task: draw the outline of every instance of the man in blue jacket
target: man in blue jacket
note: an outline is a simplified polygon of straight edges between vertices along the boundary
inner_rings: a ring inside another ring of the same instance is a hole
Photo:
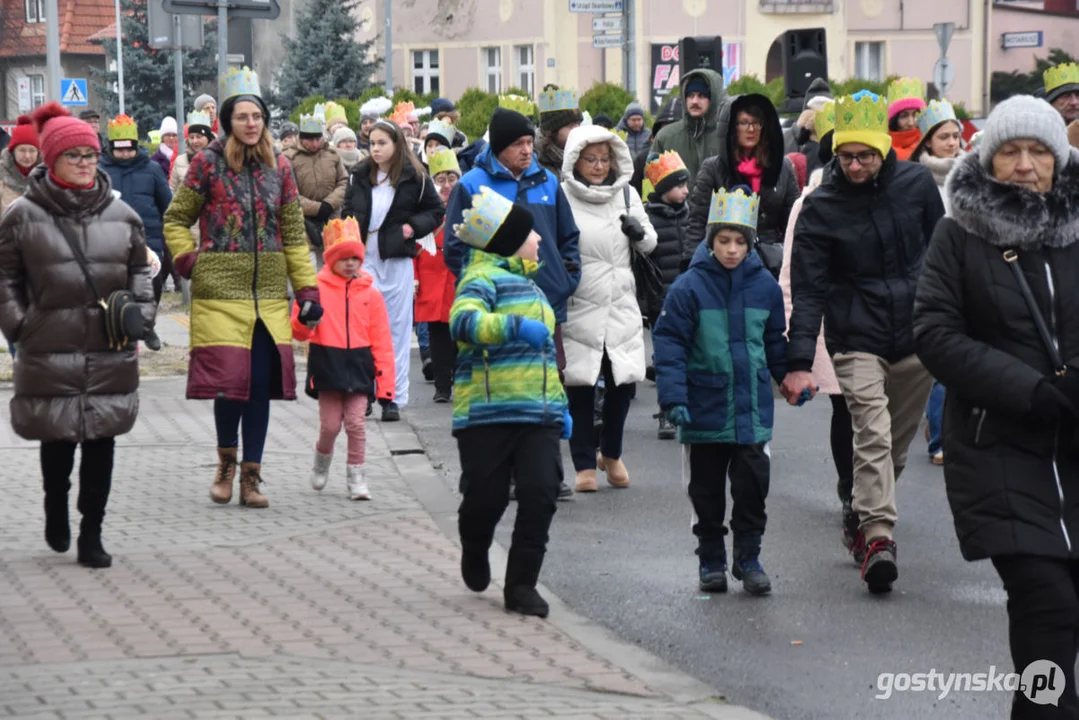
[[[477,156],[474,167],[462,177],[449,199],[445,227],[444,255],[448,268],[458,278],[462,276],[467,247],[452,229],[462,221],[464,211],[471,207],[471,200],[485,185],[502,196],[527,208],[534,217],[534,229],[542,238],[539,254],[542,265],[535,279],[556,314],[555,342],[560,372],[565,366],[560,324],[566,320],[566,303],[575,291],[580,280],[579,232],[567,200],[557,178],[538,163],[533,150],[535,128],[523,114],[499,107],[492,116],[488,129],[489,143]],[[558,496],[563,499],[573,494],[564,482]]]

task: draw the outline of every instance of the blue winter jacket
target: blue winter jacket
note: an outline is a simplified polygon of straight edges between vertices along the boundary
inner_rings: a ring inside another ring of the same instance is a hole
[[[483,185],[529,209],[534,217],[534,229],[542,238],[540,245],[541,268],[534,281],[545,294],[559,324],[566,320],[566,302],[574,293],[580,280],[579,232],[567,199],[554,175],[544,169],[533,156],[532,164],[519,181],[496,159],[489,145],[477,156],[475,166],[462,177],[450,197],[446,215],[444,249],[445,261],[451,272],[459,279],[463,274],[467,247],[457,236],[452,227],[461,223],[464,210],[471,207],[471,199]]]
[[[698,246],[688,270],[676,279],[667,294],[663,310],[652,334],[659,401],[663,411],[678,405],[687,405],[692,423],[679,429],[679,441],[684,444],[712,443],[755,444],[771,440],[774,411],[771,379],[781,382],[786,374],[785,314],[781,287],[764,267],[757,253],[751,252],[735,270],[727,270],[712,256],[707,240]]]
[[[122,200],[136,211],[142,220],[145,228],[147,245],[160,256],[164,253],[163,215],[170,205],[172,198],[167,179],[159,166],[151,160],[144,150],[140,148],[137,155],[129,160],[118,160],[107,153],[101,156],[100,167],[109,174],[114,190],[119,191]]]

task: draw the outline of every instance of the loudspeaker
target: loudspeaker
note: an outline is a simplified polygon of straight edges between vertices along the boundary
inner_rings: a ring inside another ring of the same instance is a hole
[[[699,68],[707,68],[715,71],[722,75],[723,44],[720,36],[683,37],[679,42],[679,58],[680,76],[684,77],[686,73]]]
[[[800,112],[802,103],[807,90],[815,78],[828,78],[826,42],[826,33],[824,28],[813,28],[787,31],[782,36],[783,52],[782,56],[784,77],[787,99],[787,110],[793,112]]]

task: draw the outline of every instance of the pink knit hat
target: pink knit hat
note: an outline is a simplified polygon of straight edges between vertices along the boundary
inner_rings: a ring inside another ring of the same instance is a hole
[[[903,111],[908,110],[916,110],[920,112],[926,110],[926,104],[924,100],[920,98],[905,98],[896,101],[890,104],[888,110],[888,116],[890,121]]]
[[[55,102],[51,102],[36,109],[32,115],[38,134],[45,165],[52,171],[61,154],[73,148],[86,146],[100,152],[100,144],[97,134],[92,127],[82,120],[72,117],[66,108]]]

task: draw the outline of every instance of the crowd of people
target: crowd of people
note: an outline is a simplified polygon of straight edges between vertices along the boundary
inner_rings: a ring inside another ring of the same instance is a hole
[[[544,618],[550,609],[536,589],[558,500],[599,491],[598,473],[616,490],[632,486],[622,437],[638,382],[656,382],[658,436],[684,445],[702,591],[727,592],[729,574],[754,596],[773,589],[762,562],[776,390],[792,406],[828,394],[841,535],[870,593],[887,593],[898,579],[896,484],[924,418],[927,461],[940,466],[965,559],[991,559],[1007,591],[1012,657],[1019,671],[1034,659],[1052,659],[1067,676],[1058,711],[1015,695],[1014,718],[1079,712],[1073,682],[1079,631],[1079,445],[1079,329],[1073,307],[1079,232],[1079,65],[1047,69],[1043,97],[1017,96],[999,104],[973,135],[946,100],[927,101],[921,80],[902,77],[882,96],[866,91],[834,98],[825,79],[812,82],[801,114],[787,130],[766,96],[727,96],[721,75],[707,68],[690,71],[650,127],[636,102],[615,122],[583,113],[574,90],[549,85],[532,98],[503,96],[483,138],[465,138],[454,103],[440,98],[425,112],[381,98],[364,105],[355,131],[341,106],[329,102],[273,131],[256,75],[246,68],[223,77],[218,98],[200,95],[183,128],[165,117],[155,153],[145,151],[132,118],[73,117],[53,102],[20,119],[0,157],[0,327],[16,355],[11,420],[20,437],[41,441],[46,541],[58,553],[70,548],[68,496],[76,446],[81,444],[78,561],[96,569],[112,564],[100,541],[117,437],[130,430],[137,416],[138,340],[155,349],[154,310],[169,275],[191,281],[191,335],[187,398],[213,400],[218,462],[209,491],[213,503],[231,503],[238,471],[240,505],[266,509],[262,463],[272,401],[297,397],[294,339],[308,346],[304,392],[319,401],[310,482],[320,492],[329,483],[335,440],[346,429],[346,496],[363,502],[378,494],[364,479],[365,423],[377,399],[382,422],[398,421],[408,404],[413,332],[437,404],[454,404],[447,428],[457,439],[461,462],[459,526],[463,582],[478,593],[489,586],[493,531],[512,498],[518,503],[504,586],[506,609]],[[560,440],[567,440],[575,474],[572,486],[563,478]]]

